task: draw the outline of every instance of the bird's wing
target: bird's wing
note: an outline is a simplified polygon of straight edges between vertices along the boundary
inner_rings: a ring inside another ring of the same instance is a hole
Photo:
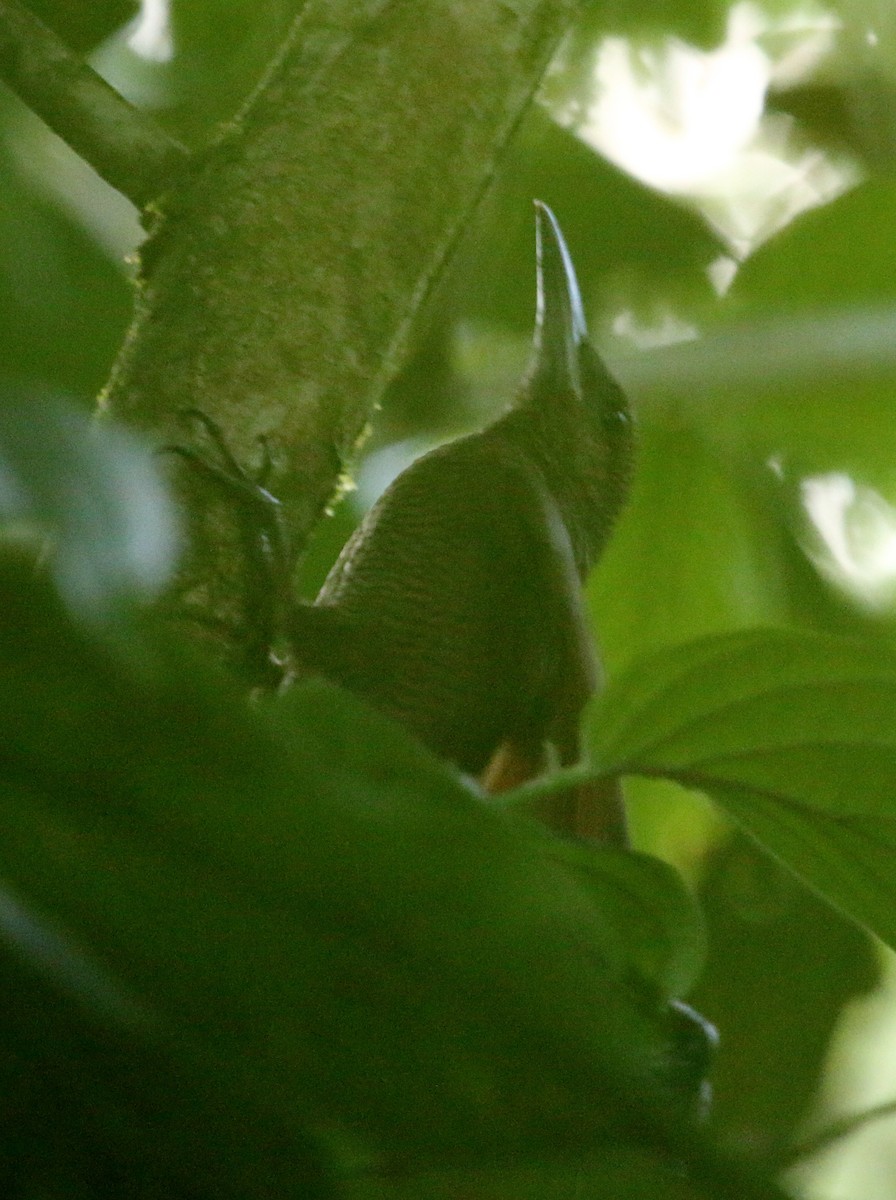
[[[516,470],[513,499],[520,517],[521,541],[529,557],[527,576],[530,647],[523,660],[533,664],[533,676],[523,684],[534,692],[542,691],[542,707],[549,715],[542,738],[552,747],[560,765],[571,765],[581,757],[580,722],[585,704],[600,684],[600,667],[589,626],[580,579],[575,564],[571,541],[556,504],[536,472]],[[621,793],[616,779],[571,789],[539,804],[538,816],[560,833],[625,844],[627,839]],[[479,780],[492,793],[508,790],[537,775],[546,765],[542,748],[530,738],[509,735],[499,746]]]

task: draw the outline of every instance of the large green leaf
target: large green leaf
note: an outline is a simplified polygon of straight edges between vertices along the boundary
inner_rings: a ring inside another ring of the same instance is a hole
[[[73,48],[79,50],[86,50],[111,33],[134,15],[137,5],[131,0],[99,0],[88,5],[84,5],[72,0],[27,0],[27,6]]]
[[[759,841],[836,905],[892,945],[896,940],[896,660],[875,642],[843,639],[798,631],[767,630],[707,638],[641,661],[603,695],[590,717],[590,749],[602,771],[665,777],[713,795]]]
[[[705,942],[702,920],[691,894],[686,890],[679,874],[657,858],[606,846],[541,838],[545,850],[551,858],[564,863],[588,883],[591,894],[605,917],[600,949],[621,977],[630,972],[654,984],[664,996],[686,995],[695,984],[704,966]]]
[[[893,235],[891,215],[896,194],[892,180],[871,179],[828,204],[807,211],[755,253],[738,272],[730,293],[731,310],[747,309],[767,315],[771,313],[814,313],[829,307],[842,313],[851,308],[861,316],[876,307],[883,310],[892,299],[896,282],[891,266]]]
[[[0,630],[0,705],[10,714],[0,753],[0,965],[14,958],[61,1003],[150,1059],[179,1064],[171,1102],[201,1126],[206,1155],[213,1146],[241,1178],[248,1173],[246,1136],[221,1146],[220,1127],[240,1111],[301,1162],[309,1130],[365,1158],[408,1156],[416,1162],[469,1161],[478,1153],[525,1157],[577,1144],[585,1153],[610,1138],[654,1141],[663,1156],[670,1136],[657,1109],[689,1113],[699,1081],[686,1055],[695,1034],[666,1005],[662,988],[700,939],[667,871],[646,861],[623,870],[614,856],[567,859],[550,836],[486,806],[477,791],[396,728],[335,688],[313,683],[251,710],[220,677],[156,635],[134,633],[134,654],[121,656],[74,627],[44,585],[0,573],[5,621]],[[641,880],[667,903],[666,921],[650,914],[662,942],[651,958],[637,901],[626,893]],[[184,1157],[184,1124],[178,1115],[163,1122],[173,1158]],[[215,1095],[214,1111],[206,1113],[196,1096]],[[0,1051],[11,1030],[0,1021]]]
[[[589,585],[589,598],[606,665],[612,675],[651,652],[678,643],[688,643],[702,636],[782,621],[786,616],[775,546],[750,503],[750,493],[695,425],[673,419],[654,420],[640,431],[638,467],[631,500]]]
[[[477,1200],[605,1200],[610,1197],[626,1200],[708,1200],[711,1194],[675,1166],[628,1147],[606,1146],[599,1158],[542,1162],[534,1166],[449,1170],[428,1174],[411,1171],[406,1178],[400,1173],[381,1181],[363,1180],[347,1191],[345,1200],[456,1200],[473,1196]],[[748,1192],[738,1200],[750,1200]]]

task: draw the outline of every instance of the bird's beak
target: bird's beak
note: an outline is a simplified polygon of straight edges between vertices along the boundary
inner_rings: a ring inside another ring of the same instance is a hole
[[[576,391],[581,390],[580,350],[588,335],[582,302],[574,267],[556,217],[548,206],[536,200],[537,297],[534,342],[533,375],[554,385]]]

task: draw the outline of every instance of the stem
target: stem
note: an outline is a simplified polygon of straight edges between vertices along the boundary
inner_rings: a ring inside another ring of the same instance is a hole
[[[136,109],[79,58],[55,34],[17,0],[0,0],[0,78],[105,180],[141,208],[164,190],[175,171],[187,161],[187,150],[147,116]]]
[[[512,790],[486,796],[485,801],[488,805],[497,809],[511,809],[521,806],[525,806],[539,800],[551,798],[559,793],[591,781],[594,776],[594,769],[587,764],[578,764],[571,767],[561,769],[527,782]]]
[[[871,1122],[896,1115],[896,1100],[891,1100],[856,1114],[838,1119],[801,1143],[789,1149],[776,1163],[776,1169],[784,1170],[789,1169],[803,1161],[817,1156],[835,1143],[853,1134]]]

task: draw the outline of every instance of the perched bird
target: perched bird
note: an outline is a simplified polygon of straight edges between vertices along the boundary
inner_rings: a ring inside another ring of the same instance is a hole
[[[190,447],[168,446],[225,489],[240,512],[247,578],[246,659],[265,666],[274,637],[289,642],[295,673],[318,673],[365,698],[495,793],[536,776],[552,758],[566,766],[579,759],[579,722],[584,705],[598,684],[598,664],[585,617],[581,590],[627,497],[633,461],[633,432],[627,399],[590,344],[574,269],[556,218],[547,206],[536,201],[537,299],[534,344],[530,367],[508,412],[489,427],[423,455],[393,482],[349,539],[312,605],[296,603],[288,596],[289,560],[277,502],[263,486],[269,460],[255,479],[237,464],[215,424],[191,409],[217,451],[218,463]],[[612,782],[553,799],[540,814],[555,830],[624,843],[625,827],[618,787]]]
[[[288,633],[300,667],[342,684],[403,724],[428,746],[498,792],[542,771],[550,752],[564,766],[579,758],[579,719],[597,683],[597,663],[584,615],[581,587],[600,554],[628,493],[633,457],[633,431],[626,398],[590,344],[574,269],[558,223],[548,207],[536,202],[537,308],[532,361],[510,411],[484,430],[459,439],[420,458],[392,483],[347,543],[312,605],[296,605],[288,616]],[[618,795],[570,798],[548,817],[550,823],[573,833],[622,839]]]

